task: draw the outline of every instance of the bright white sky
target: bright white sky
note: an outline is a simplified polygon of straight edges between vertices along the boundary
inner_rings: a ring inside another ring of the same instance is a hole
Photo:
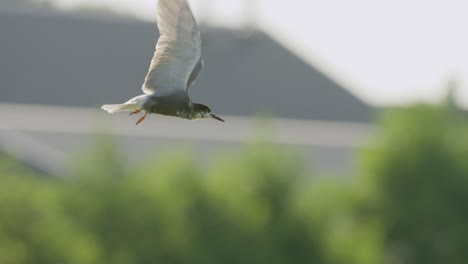
[[[235,28],[244,25],[247,17],[244,6],[256,2],[256,24],[299,55],[348,87],[351,91],[370,103],[379,105],[398,104],[421,100],[434,102],[440,100],[445,93],[448,80],[455,78],[459,83],[458,99],[464,106],[468,108],[468,1],[462,0],[276,0],[189,0],[198,19]],[[52,0],[67,8],[79,5],[105,6],[128,13],[134,13],[146,19],[155,20],[156,0]],[[203,10],[202,6],[211,6],[211,12]]]

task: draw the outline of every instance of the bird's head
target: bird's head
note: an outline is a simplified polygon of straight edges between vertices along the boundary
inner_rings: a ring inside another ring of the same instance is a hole
[[[212,118],[222,122],[226,122],[223,119],[212,113],[212,110],[207,106],[202,104],[196,103],[192,103],[191,106],[191,110],[195,115],[194,119],[205,118]]]

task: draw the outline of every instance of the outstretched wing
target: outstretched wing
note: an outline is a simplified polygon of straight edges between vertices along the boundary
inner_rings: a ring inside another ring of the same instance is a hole
[[[143,91],[147,94],[151,94],[157,92],[171,92],[178,89],[186,89],[187,85],[194,82],[189,80],[191,75],[201,58],[201,40],[200,33],[192,12],[186,0],[160,0],[158,6],[157,19],[160,36],[156,46],[156,51],[152,60],[149,72],[146,77],[143,87]]]

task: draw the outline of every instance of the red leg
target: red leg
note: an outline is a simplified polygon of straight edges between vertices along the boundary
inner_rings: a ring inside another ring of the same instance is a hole
[[[136,124],[137,126],[145,119],[148,114],[147,111],[144,116],[143,116],[138,120]]]
[[[136,110],[130,113],[130,116],[140,113],[142,110],[140,109],[138,110]]]

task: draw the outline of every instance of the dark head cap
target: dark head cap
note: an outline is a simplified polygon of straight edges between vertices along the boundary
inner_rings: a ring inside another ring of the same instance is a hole
[[[192,110],[193,108],[194,112],[199,113],[201,114],[203,118],[208,117],[210,117],[219,121],[224,122],[225,122],[223,119],[212,113],[212,110],[207,106],[203,104],[196,103],[192,103]]]
[[[200,113],[211,113],[212,110],[207,106],[203,104],[196,103],[192,103],[192,107],[195,112]]]

